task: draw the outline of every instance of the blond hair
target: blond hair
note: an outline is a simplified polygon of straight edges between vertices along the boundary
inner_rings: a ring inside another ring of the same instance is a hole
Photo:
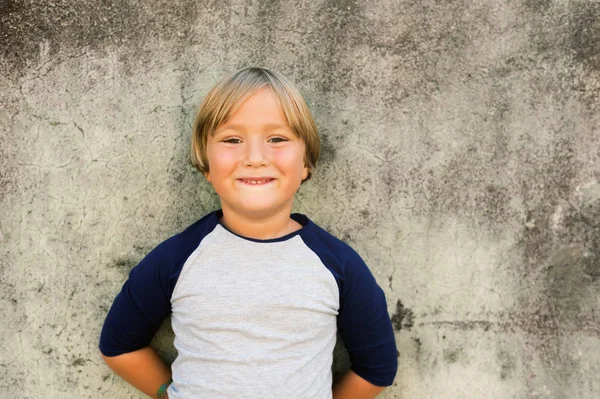
[[[200,107],[193,126],[190,163],[204,175],[209,171],[209,167],[206,152],[208,136],[213,134],[220,125],[226,122],[232,113],[247,99],[260,89],[266,86],[270,88],[279,101],[284,115],[290,127],[295,134],[304,141],[306,149],[304,159],[308,172],[307,178],[303,182],[310,179],[316,167],[320,152],[320,140],[317,127],[304,99],[295,86],[280,73],[263,68],[249,67],[240,70],[218,82],[205,97]]]

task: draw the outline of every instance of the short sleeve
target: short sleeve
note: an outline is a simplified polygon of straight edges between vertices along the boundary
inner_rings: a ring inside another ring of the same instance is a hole
[[[115,356],[137,350],[148,346],[164,319],[169,315],[171,310],[170,299],[170,285],[169,276],[170,266],[165,255],[166,241],[152,251],[135,267],[131,271],[128,279],[115,299],[109,311],[103,326],[100,339],[100,350],[106,356]]]
[[[338,318],[338,327],[350,357],[352,370],[361,377],[371,383],[378,386],[391,386],[397,371],[397,352],[393,328],[387,310],[387,304],[384,292],[378,285],[365,263],[358,254],[354,253],[346,259],[343,280],[340,289],[340,308]]]

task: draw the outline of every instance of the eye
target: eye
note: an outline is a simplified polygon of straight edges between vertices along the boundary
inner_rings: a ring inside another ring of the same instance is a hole
[[[283,137],[274,137],[269,139],[269,142],[275,143],[279,143],[284,142],[289,140]]]
[[[225,142],[223,143],[237,144],[241,143],[241,140],[236,138],[228,138],[221,141]]]

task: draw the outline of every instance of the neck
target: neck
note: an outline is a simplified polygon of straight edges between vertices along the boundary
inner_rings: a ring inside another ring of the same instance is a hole
[[[301,225],[290,217],[291,209],[286,209],[278,213],[266,216],[258,214],[241,214],[232,209],[222,208],[223,216],[220,221],[229,230],[241,236],[262,240],[272,239],[281,237],[298,230],[302,227]]]

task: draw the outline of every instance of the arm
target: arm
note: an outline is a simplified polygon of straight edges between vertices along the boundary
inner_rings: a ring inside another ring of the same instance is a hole
[[[170,369],[150,346],[152,339],[163,321],[170,312],[170,267],[167,248],[166,250],[164,242],[152,251],[130,272],[129,277],[116,297],[105,319],[100,338],[100,349],[103,359],[110,368],[132,385],[155,399],[160,385],[167,383],[171,375]]]
[[[347,371],[333,389],[333,399],[372,399],[382,392],[385,387],[376,386],[366,381],[351,370]]]
[[[352,371],[346,373],[341,380],[339,390],[340,394],[339,398],[373,398],[382,391],[384,387],[392,385],[398,368],[397,351],[394,333],[387,309],[387,303],[384,292],[377,284],[369,270],[360,257],[356,256],[349,256],[345,264],[345,273],[343,283],[341,287],[341,304],[338,316],[338,327],[350,358]]]
[[[169,368],[159,356],[154,349],[148,346],[139,350],[112,357],[102,355],[103,359],[110,368],[129,383],[150,397],[155,398],[159,387],[171,378],[171,372]]]

